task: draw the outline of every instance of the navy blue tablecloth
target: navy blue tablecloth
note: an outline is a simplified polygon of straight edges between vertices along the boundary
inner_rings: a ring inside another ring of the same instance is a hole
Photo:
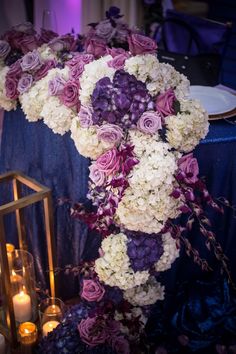
[[[70,264],[78,264],[81,259],[95,258],[100,240],[98,236],[91,232],[80,222],[71,220],[68,205],[58,203],[58,199],[63,197],[82,202],[86,200],[89,160],[81,156],[77,151],[68,132],[63,136],[56,135],[41,121],[29,123],[26,119],[19,107],[15,112],[6,113],[4,118],[2,142],[0,161],[0,173],[12,170],[19,170],[52,189],[54,201],[55,234],[57,249],[57,262],[60,267]],[[236,190],[235,186],[236,174],[236,125],[221,120],[211,123],[209,134],[194,151],[199,163],[201,175],[206,177],[207,186],[214,197],[224,196],[229,199],[230,203],[236,205]],[[174,291],[178,283],[194,279],[203,279],[208,276],[213,278],[218,274],[219,268],[214,256],[204,246],[204,241],[196,229],[191,236],[192,242],[200,251],[202,256],[208,259],[216,271],[210,275],[203,274],[199,268],[183,253],[172,269],[163,275],[163,280],[166,284],[169,292]],[[46,260],[46,251],[41,208],[38,204],[35,208],[27,208],[26,216],[30,248],[35,256],[36,273],[39,280],[45,285],[46,271],[47,267]],[[233,276],[236,282],[236,268],[233,264],[236,252],[236,220],[231,209],[226,209],[224,216],[213,213],[211,217],[217,236],[230,260]],[[67,298],[78,295],[78,279],[60,274],[60,281],[59,294]],[[16,242],[16,231],[13,225],[13,215],[6,219],[7,238],[9,242]],[[1,203],[9,199],[10,193],[9,186],[5,186],[0,189]]]

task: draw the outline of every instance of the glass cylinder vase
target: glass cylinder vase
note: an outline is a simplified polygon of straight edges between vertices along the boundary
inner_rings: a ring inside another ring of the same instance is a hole
[[[43,337],[44,336],[45,336],[60,324],[61,320],[62,321],[65,310],[65,306],[63,302],[63,301],[58,298],[50,297],[52,298],[47,298],[42,301],[39,306],[39,311],[40,323]]]
[[[24,250],[15,250],[15,256],[12,263],[12,267],[10,276],[11,288],[11,292],[12,296],[15,319],[17,323],[28,322],[28,321],[35,322],[37,318],[37,306],[36,285],[34,267],[33,256],[28,252]]]

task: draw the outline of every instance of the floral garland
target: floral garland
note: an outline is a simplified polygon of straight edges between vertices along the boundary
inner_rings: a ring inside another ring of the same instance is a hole
[[[209,269],[207,262],[201,258],[184,236],[185,231],[196,221],[208,247],[212,249],[230,278],[225,256],[209,227],[209,221],[204,215],[203,209],[206,204],[219,209],[210,196],[203,182],[198,177],[198,163],[191,152],[207,134],[209,125],[207,114],[198,101],[188,99],[189,80],[168,64],[160,63],[156,57],[156,42],[130,29],[120,21],[120,10],[113,6],[106,14],[106,20],[91,25],[91,29],[84,42],[85,53],[74,53],[76,43],[71,36],[51,37],[48,44],[28,52],[9,66],[5,66],[0,72],[0,104],[7,109],[15,108],[18,97],[28,120],[35,121],[41,118],[54,132],[62,135],[71,129],[71,136],[80,154],[91,159],[88,199],[92,205],[92,210],[85,210],[84,206],[77,204],[72,209],[72,216],[85,221],[91,229],[97,230],[104,237],[99,252],[99,258],[87,265],[80,265],[79,270],[81,278],[81,303],[67,314],[62,323],[40,343],[39,353],[55,353],[65,348],[65,342],[69,345],[64,352],[71,353],[89,352],[94,353],[135,353],[153,349],[145,340],[145,326],[151,305],[164,299],[165,289],[156,279],[160,272],[166,271],[179,256],[180,243],[184,244],[186,250],[203,269]],[[185,226],[181,225],[178,218],[183,214],[189,216]],[[2,43],[2,57],[9,55],[6,43]]]

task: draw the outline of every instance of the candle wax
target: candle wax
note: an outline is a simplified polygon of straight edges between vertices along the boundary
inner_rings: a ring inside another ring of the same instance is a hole
[[[30,320],[32,316],[31,300],[30,296],[22,291],[14,296],[13,297],[13,304],[15,316],[16,321],[21,322],[25,322]]]
[[[50,321],[46,322],[43,326],[42,330],[43,332],[43,336],[48,336],[46,335],[50,332],[60,324],[60,322],[56,321]]]

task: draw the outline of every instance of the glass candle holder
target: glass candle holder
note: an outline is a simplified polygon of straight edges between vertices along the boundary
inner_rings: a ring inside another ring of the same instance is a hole
[[[22,345],[33,345],[37,342],[38,336],[38,332],[37,328],[35,324],[31,322],[24,322],[19,325],[18,333],[19,335],[19,340]]]
[[[34,267],[32,255],[28,252],[23,250],[16,250],[14,259],[12,265],[12,269],[10,278],[13,303],[14,313],[16,322],[20,323],[30,321],[34,322],[37,318],[37,306],[36,287]]]
[[[57,298],[47,298],[41,302],[39,306],[39,311],[40,323],[43,337],[44,336],[48,336],[46,335],[50,332],[59,325],[63,317],[65,310],[65,305],[62,300],[61,300]]]

